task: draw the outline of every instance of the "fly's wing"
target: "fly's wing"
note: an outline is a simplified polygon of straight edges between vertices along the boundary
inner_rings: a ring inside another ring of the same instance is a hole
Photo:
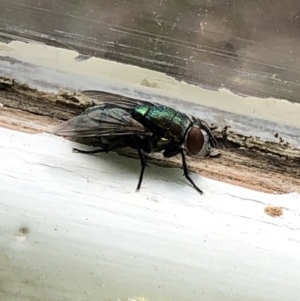
[[[123,96],[118,96],[114,94],[93,90],[85,90],[80,92],[81,94],[99,102],[104,103],[112,103],[121,106],[126,109],[132,109],[137,105],[141,104],[154,105],[154,103],[135,99]]]
[[[100,105],[87,109],[83,114],[64,122],[53,128],[52,133],[60,136],[78,138],[87,138],[105,136],[130,135],[148,136],[153,134],[141,124],[132,118],[130,112],[129,112],[122,108],[117,106],[110,106],[103,104],[105,105]]]

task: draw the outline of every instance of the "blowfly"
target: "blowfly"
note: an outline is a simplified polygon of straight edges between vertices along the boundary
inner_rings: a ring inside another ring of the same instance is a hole
[[[210,155],[212,148],[217,148],[217,142],[215,138],[212,134],[211,129],[205,121],[183,113],[170,107],[155,103],[133,99],[125,97],[114,98],[103,101],[105,93],[98,91],[83,91],[82,94],[97,101],[101,100],[101,104],[93,106],[87,109],[80,115],[58,125],[53,131],[56,135],[78,139],[91,138],[96,139],[99,149],[91,151],[87,151],[76,149],[73,150],[80,153],[91,154],[111,151],[119,148],[130,147],[137,150],[141,164],[141,169],[137,188],[137,192],[140,188],[142,183],[145,168],[147,165],[145,155],[150,153],[163,152],[163,157],[168,158],[180,154],[182,159],[182,165],[185,177],[200,194],[204,193],[196,185],[190,177],[186,163],[185,154],[192,156],[206,157]]]

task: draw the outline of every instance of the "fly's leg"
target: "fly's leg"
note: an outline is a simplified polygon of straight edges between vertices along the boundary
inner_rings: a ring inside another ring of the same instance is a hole
[[[98,149],[91,151],[87,151],[81,150],[74,148],[73,147],[73,151],[77,153],[90,154],[92,154],[104,152],[108,152],[108,150],[102,149]]]
[[[216,153],[218,154],[209,154],[209,158],[220,158],[221,157],[221,153]]]
[[[184,173],[184,175],[186,178],[200,194],[203,194],[203,192],[200,188],[199,189],[196,185],[191,178],[190,179],[189,173],[186,162],[184,152],[182,148],[180,151],[182,157],[182,161]]]
[[[92,154],[105,152],[109,153],[108,152],[114,149],[121,140],[122,139],[119,139],[116,141],[106,149],[97,149],[92,151],[88,151],[80,150],[76,148],[73,148],[73,152],[80,153],[88,154]]]
[[[186,162],[184,152],[182,148],[174,148],[176,149],[171,149],[165,150],[163,154],[165,156],[163,157],[169,158],[174,156],[180,153],[182,157],[182,161],[184,173],[184,175],[186,178],[200,194],[203,194],[203,191],[199,188],[196,185],[192,180],[189,175],[189,173]]]
[[[138,152],[141,164],[141,170],[139,178],[139,180],[136,191],[138,192],[140,190],[143,178],[145,168],[147,165],[145,158],[141,151],[141,149],[138,149]]]
[[[141,164],[141,170],[139,178],[139,181],[136,190],[138,192],[140,190],[143,178],[145,168],[147,165],[146,159],[145,158],[141,150],[139,142],[137,138],[134,138],[136,146],[136,150],[137,149]]]

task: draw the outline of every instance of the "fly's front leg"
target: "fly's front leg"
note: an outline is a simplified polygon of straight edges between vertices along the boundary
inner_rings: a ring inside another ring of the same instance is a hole
[[[209,158],[220,158],[221,157],[221,153],[216,153],[218,154],[209,154]]]
[[[203,194],[203,191],[199,188],[196,185],[190,177],[185,158],[185,156],[184,152],[182,148],[177,148],[173,149],[169,149],[164,151],[164,154],[163,152],[164,157],[169,158],[174,156],[180,153],[182,157],[182,161],[184,173],[184,175],[186,178],[200,194]]]
[[[199,188],[197,186],[190,177],[185,158],[185,155],[183,149],[180,149],[180,152],[182,157],[182,161],[184,173],[184,175],[186,178],[200,194],[203,194],[203,191]]]

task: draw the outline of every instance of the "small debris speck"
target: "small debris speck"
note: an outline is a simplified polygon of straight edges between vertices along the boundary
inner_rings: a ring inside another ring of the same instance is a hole
[[[282,215],[283,215],[283,209],[282,207],[270,206],[266,206],[264,210],[266,214],[272,217],[278,217]]]

